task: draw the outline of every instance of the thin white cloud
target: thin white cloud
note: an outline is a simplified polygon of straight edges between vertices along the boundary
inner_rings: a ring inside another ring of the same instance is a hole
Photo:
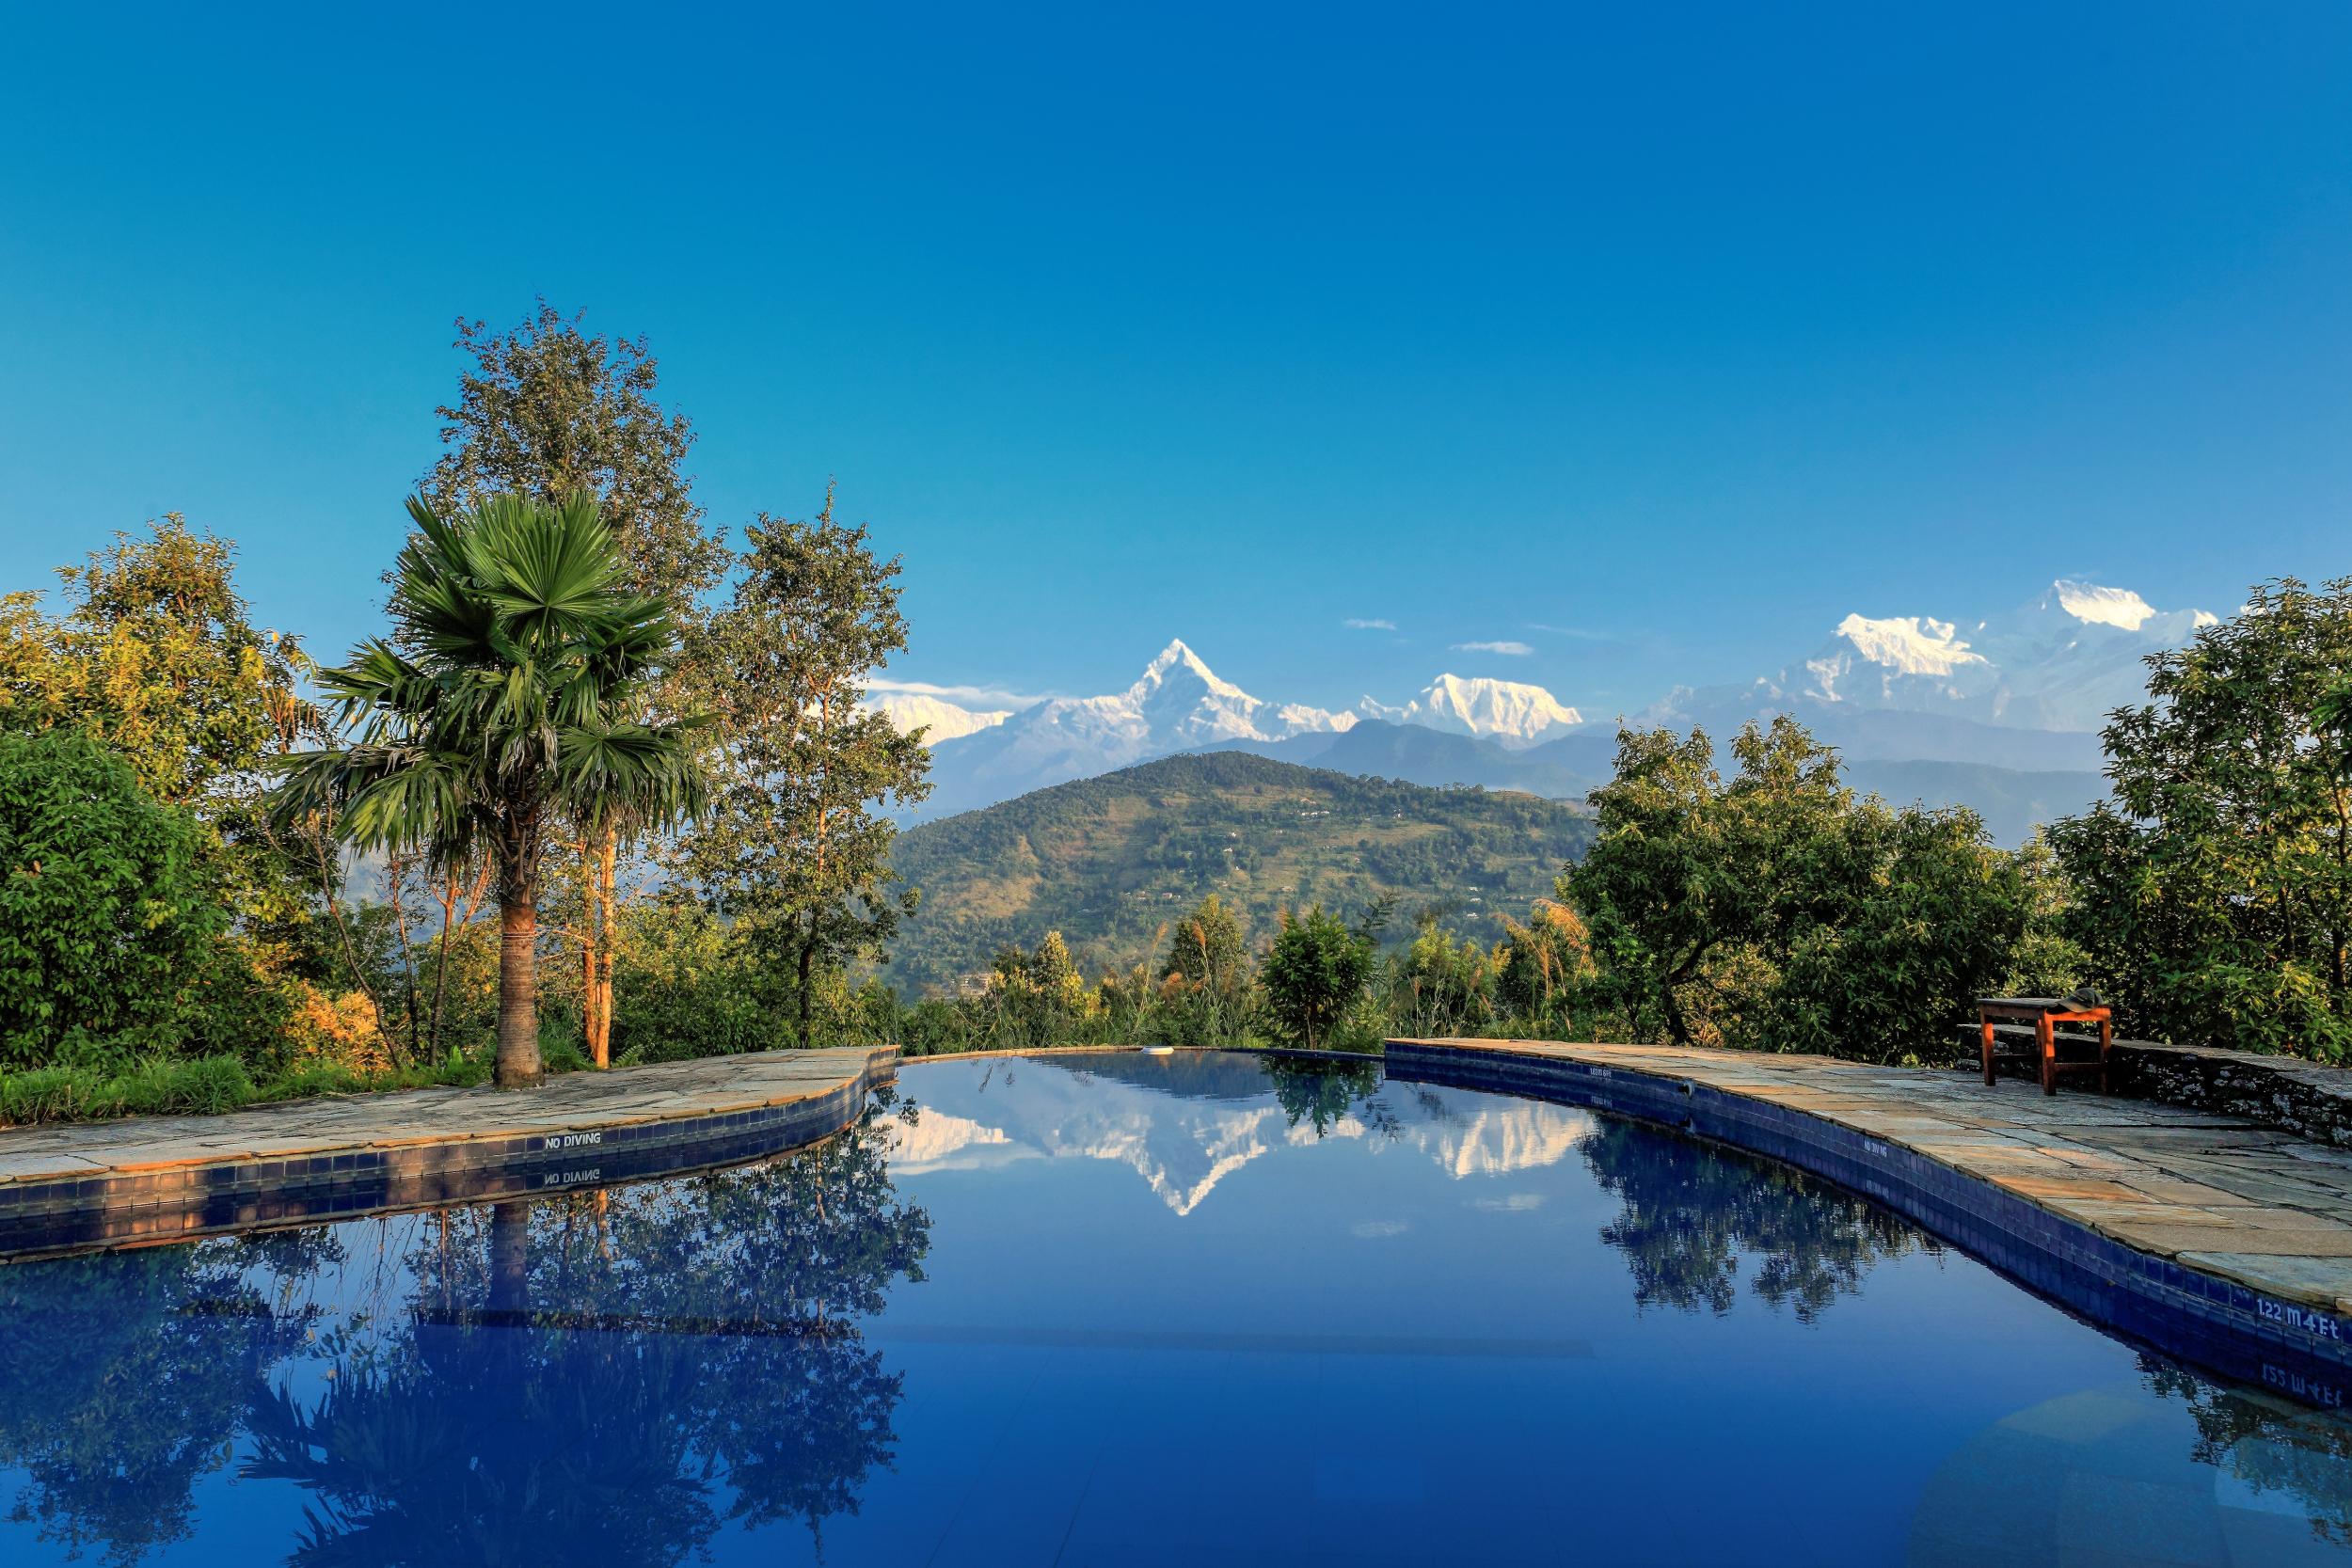
[[[1392,621],[1381,618],[1348,618],[1342,623],[1349,629],[1394,631],[1398,628]]]
[[[1538,623],[1530,623],[1530,629],[1582,641],[1617,641],[1615,634],[1586,628],[1560,626]]]
[[[977,685],[943,685],[924,682],[877,678],[868,682],[868,689],[876,692],[930,696],[968,705],[976,705],[984,708],[1025,708],[1048,700],[1046,696],[1015,692],[999,688]]]
[[[1526,642],[1515,641],[1484,641],[1452,644],[1452,651],[1486,653],[1512,657],[1526,657],[1534,655],[1534,649]]]

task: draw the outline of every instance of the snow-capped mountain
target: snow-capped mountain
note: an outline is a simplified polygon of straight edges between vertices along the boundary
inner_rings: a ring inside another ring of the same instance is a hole
[[[1562,704],[1543,687],[1484,677],[1468,678],[1443,673],[1406,705],[1393,707],[1366,695],[1358,706],[1367,717],[1495,740],[1508,747],[1531,746],[1583,723],[1582,714]]]
[[[1179,752],[1235,743],[1268,743],[1313,733],[1345,731],[1357,721],[1356,714],[1263,701],[1216,674],[1183,641],[1177,639],[1154,657],[1135,683],[1121,692],[1091,697],[1050,699],[934,749],[933,793],[925,815],[945,815]]]
[[[2032,602],[2008,613],[1970,624],[1917,615],[1878,617],[1849,613],[1813,656],[1748,686],[1677,691],[1643,717],[1653,721],[1723,723],[1741,714],[1774,711],[1854,713],[1875,711],[1934,715],[2011,729],[2079,733],[2098,730],[2113,708],[2143,700],[2148,655],[2183,644],[2216,616],[2200,610],[2158,610],[2132,591],[2061,578]]]
[[[1000,724],[1012,716],[1013,709],[982,710],[966,707],[936,696],[914,692],[884,692],[872,695],[865,705],[887,716],[901,734],[912,734],[920,729],[927,744],[934,745]]]
[[[1456,1181],[1472,1182],[1558,1164],[1592,1132],[1595,1117],[1581,1110],[1531,1101],[1495,1107],[1435,1088],[1395,1100],[1379,1132],[1351,1112],[1318,1132],[1310,1122],[1294,1122],[1265,1098],[1265,1075],[1256,1063],[1185,1053],[1170,1059],[1122,1054],[1022,1061],[1017,1066],[1025,1092],[1011,1099],[988,1093],[986,1083],[946,1074],[924,1083],[921,1117],[913,1127],[889,1123],[893,1172],[901,1177],[1038,1160],[1092,1159],[1127,1166],[1179,1218],[1196,1212],[1220,1182],[1280,1144],[1364,1143],[1380,1154],[1412,1152],[1436,1162]]]

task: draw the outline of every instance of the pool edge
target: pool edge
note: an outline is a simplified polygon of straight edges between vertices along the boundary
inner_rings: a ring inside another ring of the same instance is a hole
[[[429,1135],[352,1139],[289,1153],[131,1163],[91,1173],[0,1180],[0,1265],[67,1254],[176,1243],[222,1234],[660,1179],[791,1151],[836,1134],[856,1120],[875,1086],[894,1081],[900,1057],[896,1046],[840,1050],[844,1073],[827,1080],[788,1086],[752,1085],[741,1094],[713,1093],[706,1104],[633,1114],[586,1110],[533,1116],[548,1103],[532,1095],[515,1099],[513,1126]]]
[[[2135,1247],[1903,1142],[1899,1134],[1866,1133],[1814,1112],[1673,1072],[1668,1067],[1593,1061],[1497,1042],[1400,1040],[1386,1043],[1388,1077],[1586,1105],[1668,1125],[1795,1166],[1876,1201],[2014,1281],[2120,1334],[2315,1406],[2339,1409],[2352,1389],[2352,1347],[2343,1317],[2269,1295],[2235,1280]]]

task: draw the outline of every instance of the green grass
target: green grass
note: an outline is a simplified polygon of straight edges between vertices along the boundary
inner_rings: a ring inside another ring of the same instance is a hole
[[[148,1114],[218,1114],[248,1106],[334,1094],[375,1092],[437,1085],[473,1086],[489,1081],[490,1066],[485,1059],[455,1057],[431,1067],[413,1067],[378,1074],[364,1074],[331,1066],[309,1066],[256,1080],[237,1057],[226,1054],[186,1059],[150,1059],[124,1069],[89,1066],[58,1066],[0,1074],[0,1125],[94,1120]],[[571,1064],[549,1061],[549,1071],[564,1070]]]

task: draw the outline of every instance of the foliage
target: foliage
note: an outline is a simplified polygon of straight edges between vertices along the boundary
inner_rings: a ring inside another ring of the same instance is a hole
[[[1155,979],[1148,974],[1134,977],[1135,1011],[1154,1010],[1159,1018],[1151,1037],[1156,1042],[1202,1046],[1239,1044],[1246,1040],[1253,1010],[1254,971],[1240,919],[1214,892],[1174,925]],[[1106,1008],[1122,998],[1115,988],[1104,994]]]
[[[771,1049],[779,1042],[773,1020],[785,1004],[774,976],[747,951],[742,934],[689,898],[668,898],[629,911],[622,922],[614,1007],[614,1050],[622,1062],[652,1062]]]
[[[61,1061],[119,1064],[136,1053],[177,1050],[193,1030],[224,919],[199,870],[200,831],[189,816],[143,792],[127,763],[81,731],[69,729],[33,734],[0,734],[0,1065],[18,1068]]]
[[[675,620],[691,616],[697,597],[718,583],[728,563],[723,540],[706,530],[683,467],[694,436],[688,420],[660,404],[658,366],[644,339],[610,339],[582,331],[580,315],[566,317],[541,299],[531,316],[514,328],[493,332],[482,322],[458,322],[455,346],[473,362],[460,379],[456,404],[439,408],[443,451],[421,488],[437,515],[471,512],[496,497],[521,495],[550,506],[574,496],[592,496],[625,563],[622,580],[633,593],[661,599]]]
[[[911,889],[898,888],[889,863],[896,827],[882,809],[888,803],[916,803],[927,792],[928,751],[863,703],[870,675],[905,646],[906,624],[898,609],[898,562],[875,556],[866,530],[834,522],[830,490],[822,512],[805,524],[762,515],[747,531],[749,545],[731,603],[713,622],[704,696],[720,720],[713,813],[679,847],[676,868],[766,960],[792,975],[800,1043],[813,1044],[819,974],[878,954],[915,902]]]
[[[1587,927],[1571,907],[1556,900],[1538,899],[1526,923],[1503,917],[1507,940],[1495,978],[1497,1008],[1504,1014],[1547,1024],[1561,1021],[1597,975]]]
[[[0,595],[0,730],[79,727],[98,736],[128,764],[143,789],[171,805],[222,809],[243,782],[307,722],[296,688],[304,664],[294,641],[254,629],[232,582],[233,549],[226,541],[192,531],[176,513],[151,524],[146,540],[118,533],[114,546],[57,574],[75,601],[64,618],[49,619],[29,592]]]
[[[2058,863],[2077,891],[2065,928],[2084,951],[2087,975],[2117,1004],[2119,1028],[2153,1038],[2343,1059],[2352,1048],[2352,975],[2347,975],[2347,945],[2352,943],[2352,737],[2338,693],[2352,660],[2352,578],[2312,587],[2287,578],[2254,589],[2242,614],[2200,630],[2189,647],[2152,657],[2148,705],[2117,711],[2103,735],[2113,798],[2048,832]]]
[[[505,496],[457,520],[410,502],[419,533],[401,553],[390,609],[407,653],[380,639],[359,645],[347,665],[320,674],[352,736],[346,744],[292,757],[278,810],[286,820],[330,813],[347,837],[364,848],[420,853],[436,865],[453,868],[484,854],[493,865],[501,923],[498,1081],[508,1087],[534,1084],[540,1075],[535,988],[536,902],[542,852],[555,818],[655,824],[687,815],[700,802],[702,787],[684,723],[644,717],[644,682],[674,647],[675,630],[659,600],[626,592],[612,535],[585,497],[548,506]]]
[[[298,689],[309,662],[293,640],[256,628],[233,582],[234,551],[226,541],[192,531],[174,514],[58,573],[70,602],[65,614],[52,619],[29,593],[0,596],[0,732],[84,731],[124,760],[149,796],[185,812],[195,826],[198,873],[221,911],[219,973],[206,1013],[210,1040],[257,1056],[292,1006],[292,990],[307,982],[355,983],[330,912],[342,868],[309,841],[290,841],[271,832],[262,811],[268,768],[282,752],[317,733],[318,714]]]
[[[908,994],[979,980],[1002,947],[1035,944],[1048,929],[1060,929],[1088,974],[1127,974],[1139,964],[1156,965],[1177,942],[1186,911],[1213,895],[1248,942],[1263,942],[1283,906],[1361,910],[1389,895],[1433,906],[1489,942],[1502,933],[1495,914],[1549,893],[1560,864],[1582,852],[1594,827],[1581,807],[1518,794],[1440,789],[1314,769],[1235,752],[1176,755],[908,829],[891,851],[897,872],[924,894],[921,909],[902,925],[886,973]]]
[[[1404,954],[1389,962],[1386,983],[1388,1016],[1401,1033],[1422,1038],[1477,1034],[1496,1018],[1498,965],[1513,950],[1506,945],[1499,956],[1470,938],[1457,940],[1441,926],[1437,911],[1427,911],[1417,923],[1415,938]]]
[[[1299,916],[1285,913],[1260,972],[1273,1022],[1284,1037],[1311,1050],[1326,1046],[1334,1025],[1359,999],[1374,964],[1371,941],[1317,904]]]
[[[1891,1061],[1948,1054],[1946,1039],[1971,998],[2012,971],[2026,946],[2029,922],[2052,901],[2028,884],[2024,863],[1989,844],[1979,819],[1966,810],[1894,809],[1842,786],[1835,754],[1784,716],[1763,731],[1751,724],[1733,744],[1740,771],[1727,783],[1715,771],[1712,747],[1704,733],[1623,732],[1615,779],[1594,794],[1601,832],[1590,854],[1560,878],[1560,894],[1589,920],[1597,991],[1621,1010],[1636,1036]]]

